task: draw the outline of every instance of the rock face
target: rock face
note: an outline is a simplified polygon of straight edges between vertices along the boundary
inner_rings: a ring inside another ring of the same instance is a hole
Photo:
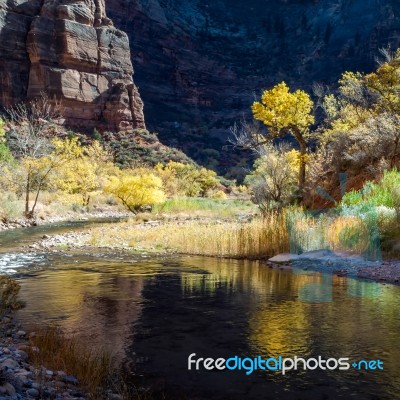
[[[158,131],[162,140],[167,144],[177,145],[201,162],[207,161],[210,146],[219,151],[218,161],[230,163],[232,148],[228,151],[224,161],[223,142],[217,143],[215,137],[225,140],[234,122],[240,122],[244,115],[250,118],[250,107],[255,95],[259,96],[262,90],[284,80],[292,87],[300,87],[312,92],[313,81],[335,86],[341,73],[348,70],[372,71],[376,65],[375,58],[380,56],[379,49],[390,44],[393,50],[400,45],[400,2],[396,0],[219,0],[212,1],[194,0],[107,0],[108,13],[116,25],[128,33],[134,52],[135,78],[146,106],[146,121],[149,127]]]
[[[69,126],[89,130],[95,128],[117,131],[135,128],[144,128],[143,104],[132,78],[133,71],[128,37],[125,33],[114,27],[112,22],[106,15],[105,0],[46,0],[42,1],[22,0],[0,0],[0,102],[2,106],[8,106],[18,101],[36,97],[44,92],[52,99],[61,100],[64,118]]]

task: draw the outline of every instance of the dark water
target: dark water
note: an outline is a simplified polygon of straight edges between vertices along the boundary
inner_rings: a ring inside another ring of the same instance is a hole
[[[165,390],[171,399],[397,399],[400,395],[400,287],[333,277],[333,301],[326,303],[306,303],[299,299],[300,289],[307,284],[320,282],[321,276],[317,274],[304,275],[282,270],[275,270],[254,262],[220,260],[196,257],[157,258],[102,256],[37,256],[43,259],[40,268],[32,270],[26,265],[20,271],[31,272],[20,277],[22,298],[27,302],[27,307],[19,313],[21,320],[30,325],[56,322],[67,331],[78,335],[85,344],[107,347],[144,377],[142,383]],[[324,371],[320,370],[289,372],[284,376],[279,372],[255,372],[248,376],[242,371],[187,371],[187,359],[190,353],[196,353],[198,357],[228,358],[236,355],[244,357],[311,357],[363,359],[381,359],[384,363],[384,371]]]

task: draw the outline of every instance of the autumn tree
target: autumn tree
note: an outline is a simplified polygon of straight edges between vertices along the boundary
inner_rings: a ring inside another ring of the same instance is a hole
[[[387,50],[381,50],[385,57],[375,72],[366,75],[358,72],[345,72],[339,81],[339,87],[336,93],[325,96],[324,103],[326,118],[321,136],[321,147],[327,148],[331,152],[337,171],[350,169],[357,174],[361,172],[371,175],[399,166],[400,156],[400,102],[399,98],[400,86],[400,50],[393,53]]]
[[[255,163],[253,171],[244,179],[250,190],[253,202],[258,205],[261,211],[265,213],[272,208],[280,208],[290,203],[293,197],[296,188],[298,164],[299,159],[297,150],[290,150],[285,146],[274,146],[270,144],[264,146],[264,155],[258,158]]]
[[[25,217],[32,218],[40,192],[43,188],[51,172],[55,167],[54,148],[53,144],[49,138],[57,122],[61,117],[61,104],[54,102],[50,102],[47,96],[44,94],[38,98],[25,103],[21,103],[7,109],[9,129],[7,133],[7,144],[11,151],[17,163],[2,164],[3,173],[11,179],[14,186],[17,186],[17,192],[25,194]],[[30,209],[30,195],[33,190],[35,192],[33,205]]]
[[[66,139],[65,141],[58,139],[53,139],[47,144],[50,149],[47,154],[36,153],[36,157],[27,155],[18,157],[15,162],[2,164],[2,175],[10,182],[10,187],[14,189],[16,193],[25,194],[25,215],[28,219],[33,217],[41,191],[45,189],[51,182],[52,178],[63,165],[78,157],[81,150],[79,145],[76,139]],[[30,196],[33,191],[33,204],[31,204]]]
[[[116,174],[117,169],[111,161],[112,157],[101,145],[98,141],[94,141],[90,146],[83,147],[74,139],[77,146],[75,157],[69,159],[59,167],[57,173],[52,180],[52,185],[57,189],[68,194],[78,194],[82,196],[82,206],[88,206],[93,193],[100,190],[105,185],[108,176]]]
[[[4,122],[1,118],[0,121],[0,163],[4,163],[4,162],[8,163],[12,161],[12,156],[10,151],[7,145],[6,140],[4,126]]]
[[[135,175],[135,171],[131,171],[122,171],[117,175],[110,178],[104,189],[105,193],[109,193],[121,201],[126,208],[133,213],[137,213],[144,206],[150,206],[164,201],[165,197],[162,185],[162,181],[160,178],[149,172],[140,172]]]
[[[260,147],[274,139],[280,137],[290,134],[296,139],[300,149],[300,162],[298,174],[298,197],[302,200],[305,185],[306,175],[306,166],[307,138],[310,126],[314,123],[313,108],[313,103],[309,95],[300,89],[292,93],[284,81],[271,89],[264,91],[260,101],[253,102],[252,109],[253,115],[255,119],[260,121],[268,127],[268,133],[264,134],[257,131],[250,132],[250,136],[246,139],[252,147]]]
[[[219,185],[219,181],[215,172],[205,168],[199,168],[192,164],[187,164],[171,161],[165,165],[159,164],[155,167],[155,171],[162,179],[168,195],[183,195],[191,197],[198,196],[205,197],[208,191],[214,189]]]

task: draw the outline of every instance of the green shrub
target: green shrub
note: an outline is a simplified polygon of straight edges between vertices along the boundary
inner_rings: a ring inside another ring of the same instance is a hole
[[[368,181],[360,191],[351,191],[345,194],[342,200],[342,206],[360,206],[364,205],[369,206],[382,206],[390,208],[400,208],[400,172],[395,169],[394,170],[385,172],[381,181],[377,183]]]

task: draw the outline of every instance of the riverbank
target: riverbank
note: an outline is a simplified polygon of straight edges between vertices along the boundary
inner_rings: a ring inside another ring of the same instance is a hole
[[[14,319],[12,311],[0,319],[0,374],[1,378],[0,391],[0,399],[20,400],[31,399],[51,399],[64,400],[85,399],[85,396],[77,378],[60,370],[54,371],[49,369],[42,365],[35,365],[32,361],[32,354],[42,351],[33,345],[32,341],[36,335],[33,331],[28,335]]]
[[[329,250],[317,250],[303,253],[299,255],[287,253],[277,255],[269,259],[267,263],[270,267],[293,270],[297,273],[304,273],[317,272],[369,280],[383,283],[400,284],[400,260],[369,260],[357,255],[341,252],[333,252]]]
[[[120,400],[129,398],[115,391],[119,377],[118,373],[112,369],[111,360],[101,353],[85,352],[78,351],[75,345],[74,339],[64,338],[63,334],[55,328],[49,328],[39,333],[31,332],[27,334],[15,320],[12,312],[0,319],[0,400],[18,400],[41,399],[70,400],[96,400]],[[68,373],[70,369],[82,371],[83,383],[76,376]],[[56,366],[58,364],[66,367],[65,371],[58,368],[54,369],[48,365]],[[115,389],[109,389],[107,385]],[[119,388],[123,391],[123,385]]]
[[[130,254],[155,255],[178,254],[201,255],[224,258],[246,258],[236,256],[232,250],[238,250],[233,244],[235,237],[235,233],[240,232],[246,237],[251,239],[251,233],[250,226],[257,226],[258,222],[233,223],[233,221],[185,219],[183,220],[152,220],[145,222],[130,221],[106,226],[94,227],[82,232],[72,232],[56,235],[46,235],[31,247],[46,252],[73,252],[96,253],[100,250],[104,252],[121,252],[129,256]],[[281,249],[285,252],[285,246],[282,241],[266,247],[266,251],[261,253],[258,248],[250,249],[247,242],[245,246],[248,252],[252,251],[255,256],[247,258],[265,260],[270,267],[284,269],[292,269],[327,273],[335,275],[352,277],[394,284],[400,284],[400,260],[387,260],[369,261],[360,256],[338,252],[334,253],[328,250],[322,250],[306,252],[301,255],[277,252],[277,256],[270,258],[270,251]],[[194,244],[194,239],[191,233],[197,234],[196,241],[204,234],[204,242],[214,242],[214,247],[207,246],[207,250],[216,248],[219,252],[207,254]],[[229,237],[229,248],[217,243],[217,239],[226,234],[227,229],[232,231]],[[265,242],[255,236],[253,231],[253,242],[263,246]],[[178,235],[181,241],[173,243]],[[181,232],[172,234],[172,230]],[[186,240],[183,244],[181,236]]]
[[[128,218],[133,214],[111,208],[107,209],[75,212],[71,211],[65,214],[56,215],[32,218],[32,219],[23,218],[7,221],[0,221],[0,232],[10,230],[57,223],[68,221],[81,221],[101,219],[117,219]]]

